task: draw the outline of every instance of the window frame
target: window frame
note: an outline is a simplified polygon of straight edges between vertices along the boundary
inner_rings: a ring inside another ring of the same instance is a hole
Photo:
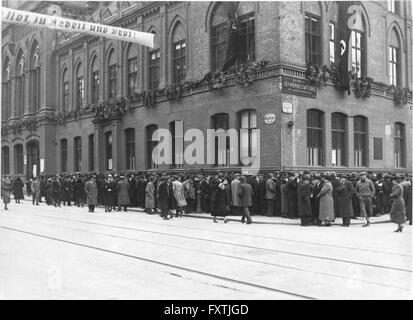
[[[243,147],[243,142],[241,134],[241,129],[248,129],[248,154],[244,156],[251,157],[253,156],[253,136],[254,130],[258,129],[258,113],[256,109],[245,109],[238,112],[238,125],[239,147],[238,149],[240,165],[242,162],[242,153],[241,149],[246,149],[244,148]],[[247,127],[243,127],[242,121],[243,119],[243,115],[247,113],[248,124],[247,122]],[[255,126],[252,125],[253,120],[252,122],[253,117],[255,117]]]
[[[14,161],[15,169],[14,167],[15,174],[23,174],[24,172],[24,155],[23,146],[21,143],[14,145]]]
[[[214,72],[220,72],[225,62],[225,58],[226,46],[227,36],[228,22],[224,22],[211,27],[211,70]],[[221,54],[217,54],[219,50],[222,50]],[[219,39],[217,39],[219,34]]]
[[[152,158],[152,154],[153,150],[159,142],[155,140],[152,140],[152,136],[155,131],[158,130],[158,125],[154,124],[150,124],[152,125],[147,125],[145,128],[145,138],[146,144],[145,142],[146,152],[146,168],[149,169],[157,169],[159,165],[155,163]]]
[[[354,124],[353,128],[354,138],[354,167],[367,167],[369,163],[369,157],[368,134],[368,119],[363,116],[355,116],[353,119]],[[357,124],[357,121],[360,121],[360,124]],[[365,127],[365,131],[363,131],[363,127]],[[364,146],[364,148],[359,148],[362,147]]]
[[[160,55],[160,48],[149,51],[148,56],[148,90],[154,90],[158,88],[160,83],[160,64],[161,60]],[[153,55],[155,55],[155,59],[151,59]]]
[[[61,172],[67,172],[68,166],[68,143],[67,139],[61,139],[60,142],[60,166]]]
[[[332,160],[332,166],[340,166],[344,167],[347,166],[347,120],[347,115],[337,112],[331,114],[331,117],[332,147],[332,153],[336,150],[336,161],[335,165]],[[342,128],[338,128],[334,125],[342,121]],[[339,149],[342,152],[338,153]],[[337,145],[334,147],[336,141]],[[339,161],[337,161],[338,158],[340,158]],[[340,141],[340,143],[337,142]],[[342,144],[342,146],[339,145]]]
[[[312,63],[317,65],[321,65],[322,57],[322,34],[321,17],[317,15],[307,12],[305,12],[305,48],[306,62],[307,64]],[[318,31],[317,33],[313,31],[312,26],[306,21],[313,21],[316,20]],[[314,43],[315,38],[318,39],[318,43]],[[313,60],[314,56],[316,57],[316,61]],[[314,52],[313,48],[317,48]]]
[[[186,59],[187,58],[186,53],[187,53],[186,46],[186,39],[182,39],[180,40],[172,43],[172,83],[175,85],[179,85],[185,80],[187,68]],[[179,50],[176,46],[180,46]]]
[[[399,86],[400,86],[400,73],[401,75],[400,68],[400,48],[393,46],[389,45],[389,79],[390,85]]]
[[[2,175],[9,175],[10,173],[10,147],[8,146],[2,146],[2,156],[1,167]]]
[[[78,137],[74,137],[73,142],[73,150],[74,160],[73,164],[74,170],[75,172],[79,172],[82,171],[82,140],[80,136],[76,136]]]
[[[135,92],[137,87],[138,73],[138,59],[135,55],[135,57],[129,58],[127,60],[127,95],[130,96]],[[133,66],[132,70],[131,66]],[[133,83],[133,85],[130,84]]]
[[[396,122],[394,125],[394,164],[396,168],[406,168],[406,128],[405,124],[400,122]]]
[[[125,138],[125,166],[126,170],[135,170],[136,168],[135,137],[135,129],[133,128],[128,128],[124,130]]]
[[[117,64],[113,64],[108,66],[108,99],[116,99],[117,95],[118,87],[117,89],[118,75],[118,68]]]
[[[307,153],[307,165],[316,167],[317,166],[325,166],[325,154],[324,156],[325,148],[325,140],[324,136],[325,128],[325,115],[323,111],[316,109],[308,109],[306,112],[307,146],[306,145]],[[317,121],[321,125],[317,127],[313,125],[315,122],[315,115],[316,113],[318,118]],[[317,157],[317,163],[314,162],[315,158],[314,153],[316,149],[318,154]],[[316,141],[317,136],[320,138]]]
[[[95,165],[95,156],[94,151],[95,153],[95,147],[94,134],[90,134],[88,137],[88,167],[89,171],[94,171]]]

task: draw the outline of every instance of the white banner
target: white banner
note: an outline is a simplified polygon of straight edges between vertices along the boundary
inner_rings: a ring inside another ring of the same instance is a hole
[[[7,23],[25,24],[26,25],[41,27],[58,30],[65,32],[82,33],[110,38],[118,40],[133,42],[152,48],[154,47],[153,41],[154,37],[154,34],[111,26],[88,22],[47,15],[1,7],[2,15],[2,22]]]

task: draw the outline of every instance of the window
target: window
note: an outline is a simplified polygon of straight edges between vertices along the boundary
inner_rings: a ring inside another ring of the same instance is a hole
[[[83,77],[79,77],[78,79],[77,77],[77,108],[79,108],[82,106],[84,99],[84,79]]]
[[[159,142],[152,138],[156,138],[157,137],[153,137],[154,132],[158,129],[157,125],[151,125],[147,126],[145,131],[146,135],[146,163],[147,169],[153,169],[158,167],[158,165],[156,162],[156,156],[155,158],[155,162],[152,156],[152,153],[154,149],[158,143]]]
[[[2,174],[10,174],[10,165],[9,161],[10,161],[9,147],[5,146],[3,146],[2,149],[2,153],[1,170]]]
[[[368,152],[368,146],[367,142],[368,137],[368,133],[367,118],[360,116],[356,116],[354,119],[354,166],[367,166]]]
[[[222,23],[219,25],[212,27],[211,35],[212,34],[211,44],[212,58],[212,70],[215,72],[220,71],[225,61],[226,42],[227,34],[227,23]]]
[[[95,57],[92,64],[91,71],[91,103],[97,103],[99,100],[99,91],[100,79],[100,75],[98,67],[98,61],[97,57]]]
[[[2,90],[1,105],[2,113],[1,113],[3,121],[9,119],[10,117],[10,108],[11,86],[11,77],[10,79],[11,65],[10,61],[7,57],[6,60],[3,66],[2,73]]]
[[[22,144],[18,144],[14,146],[14,158],[15,170],[14,168],[15,174],[23,174],[23,160],[24,162],[23,155],[23,146]]]
[[[324,115],[322,111],[311,109],[307,111],[307,148],[308,166],[320,166],[324,165],[324,155],[323,157],[324,149],[324,141],[323,137],[324,133],[324,128],[323,124],[324,120]]]
[[[93,171],[94,169],[94,148],[94,134],[90,134],[88,137],[88,149],[89,171]]]
[[[82,157],[82,152],[81,137],[75,137],[74,140],[74,171],[82,171],[81,167]]]
[[[351,70],[352,74],[357,76],[359,78],[363,75],[365,74],[364,67],[364,52],[363,48],[364,44],[364,35],[362,32],[353,30],[351,33],[351,67],[352,65]]]
[[[40,89],[41,81],[40,76],[39,53],[39,47],[37,41],[33,41],[32,48],[30,52],[30,62],[29,85],[29,92],[31,112],[35,112],[39,109],[40,103]]]
[[[306,52],[306,63],[311,63],[319,65],[321,64],[321,43],[320,22],[319,18],[313,15],[306,13],[305,18],[305,30]]]
[[[69,105],[69,88],[68,73],[66,69],[63,71],[62,80],[62,111],[64,111],[68,109]]]
[[[105,133],[105,166],[106,170],[112,170],[113,168],[112,149],[112,132],[110,131]]]
[[[68,161],[67,155],[68,149],[67,143],[67,139],[62,139],[60,143],[61,155],[61,172],[67,172],[67,159]]]
[[[400,60],[401,62],[400,53],[401,55],[399,36],[396,28],[393,28],[390,34],[389,39],[389,79],[390,85],[399,86],[402,84],[400,78],[401,74],[400,67]]]
[[[159,85],[160,73],[160,50],[158,49],[149,52],[149,71],[148,69],[149,76],[148,90],[153,90],[157,89]]]
[[[179,168],[183,166],[183,126],[183,122],[178,120],[179,121],[174,121],[170,123],[169,129],[171,133],[172,139],[171,144],[172,142],[172,162],[170,166],[172,168]],[[176,146],[178,144],[182,149],[180,150],[176,150]],[[177,162],[177,158],[179,159]]]
[[[173,83],[176,85],[183,83],[181,82],[185,79],[186,73],[186,47],[185,40],[183,40],[173,43]]]
[[[346,134],[346,115],[339,113],[333,113],[332,116],[332,166],[346,166],[346,155],[347,151]]]
[[[330,64],[332,64],[336,62],[335,53],[336,55],[335,48],[335,44],[337,36],[336,35],[336,25],[334,22],[330,22],[329,25],[329,39],[330,37],[329,44],[329,54]]]
[[[389,11],[396,14],[400,14],[400,1],[394,0],[389,0],[387,1],[388,7],[388,11]]]
[[[405,156],[405,125],[402,123],[395,123],[395,128],[394,145],[395,163],[395,167],[400,168],[404,168],[406,167]]]
[[[138,66],[137,59],[136,57],[134,58],[128,59],[128,94],[129,96],[133,94],[135,92],[137,85],[137,70]]]
[[[240,18],[239,33],[239,38],[238,63],[238,68],[241,64],[245,64],[250,61],[255,61],[255,20],[253,14],[250,14]]]
[[[115,65],[109,67],[109,77],[108,82],[109,86],[108,91],[108,97],[112,99],[116,98],[117,94],[117,66]]]
[[[136,169],[135,162],[135,130],[134,128],[130,128],[125,130],[125,140],[126,160],[126,169],[128,170],[132,170]]]
[[[257,144],[258,140],[257,131],[253,129],[257,129],[257,114],[255,110],[246,110],[240,112],[239,117],[239,129],[248,129],[240,131],[240,156],[241,162],[244,157],[250,157],[255,156],[258,148]]]
[[[219,150],[218,147],[218,137],[215,137],[215,162],[214,162],[216,166],[227,166],[229,165],[230,157],[230,144],[229,137],[226,137],[225,144],[225,150]],[[229,129],[229,118],[227,113],[221,113],[213,116],[212,117],[212,128],[215,130],[222,129],[226,131]],[[218,163],[222,163],[221,165]]]
[[[373,140],[374,144],[374,159],[377,160],[382,160],[383,158],[383,149],[382,138],[376,138],[376,136]]]
[[[16,70],[15,91],[15,116],[19,117],[23,115],[24,113],[24,91],[25,93],[24,86],[24,59],[22,51],[20,51],[18,55],[18,59],[16,59]]]

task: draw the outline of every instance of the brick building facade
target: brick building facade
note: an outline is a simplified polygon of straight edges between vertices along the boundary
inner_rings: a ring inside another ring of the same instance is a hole
[[[134,44],[81,34],[70,34],[15,25],[2,25],[2,174],[29,176],[40,173],[106,171],[182,170],[217,169],[214,165],[189,164],[155,165],[150,156],[155,143],[150,138],[156,128],[172,129],[174,141],[183,138],[177,129],[182,125],[184,130],[196,128],[204,132],[209,128],[246,128],[246,134],[240,136],[239,152],[255,153],[255,129],[259,129],[260,170],[285,170],[386,171],[411,171],[412,121],[411,111],[412,67],[412,22],[410,2],[384,1],[356,2],[360,27],[352,32],[350,66],[355,77],[352,81],[350,96],[334,87],[334,74],[310,69],[309,65],[330,68],[337,58],[337,2],[241,2],[233,7],[227,3],[209,2],[23,2],[17,4],[21,10],[35,11],[155,33],[155,48],[151,49]],[[233,66],[224,74],[219,72],[225,60],[225,49],[228,44],[231,9],[236,13],[239,33],[238,53]],[[240,169],[239,165],[220,165],[219,169]],[[293,92],[287,87],[296,83]]]

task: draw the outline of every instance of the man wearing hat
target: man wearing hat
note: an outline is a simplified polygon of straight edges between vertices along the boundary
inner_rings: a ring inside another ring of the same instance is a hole
[[[274,180],[274,174],[270,173],[266,182],[266,191],[265,195],[266,203],[266,216],[274,216],[275,214],[275,203],[277,199],[276,198],[276,184]]]
[[[364,222],[363,227],[366,227],[370,225],[370,220],[369,220],[372,215],[372,200],[375,194],[375,190],[374,185],[372,181],[366,177],[367,173],[363,171],[360,176],[360,180],[356,184],[356,191],[358,195],[360,203],[360,211],[362,218],[363,216]]]
[[[402,181],[405,179],[402,176],[395,174],[392,178],[393,187],[392,192],[389,197],[393,200],[391,209],[390,214],[391,221],[397,224],[398,228],[393,232],[402,232],[403,228],[403,224],[404,224],[406,220],[405,211],[405,202],[403,196],[403,190]]]
[[[127,209],[127,208],[130,204],[129,192],[130,190],[130,185],[125,176],[121,175],[120,180],[117,184],[117,200],[118,210],[116,211],[121,211],[121,207],[123,207],[123,208],[126,213]]]
[[[302,179],[299,184],[297,192],[298,200],[298,212],[301,219],[301,226],[310,226],[313,219],[311,207],[311,199],[312,189],[310,183],[310,178],[308,174],[303,174]]]
[[[246,180],[245,176],[240,176],[240,180],[239,178],[240,183],[238,187],[238,205],[240,208],[242,213],[242,217],[241,222],[244,223],[246,218],[247,220],[247,224],[251,224],[252,220],[250,214],[249,209],[252,205],[252,201],[253,195],[252,187],[247,182],[246,184]]]
[[[39,177],[35,177],[31,184],[32,198],[32,204],[35,205],[39,205],[40,191],[40,184]]]

